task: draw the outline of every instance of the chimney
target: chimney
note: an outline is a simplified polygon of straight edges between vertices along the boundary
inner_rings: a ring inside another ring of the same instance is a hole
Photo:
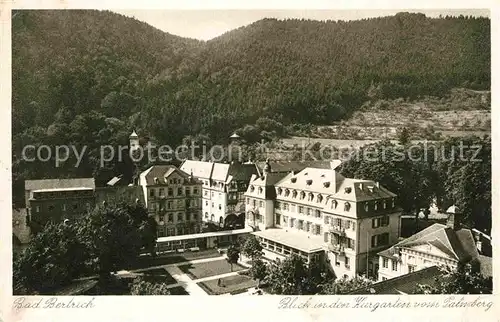
[[[450,206],[446,212],[448,215],[447,222],[447,226],[452,229],[457,230],[461,229],[461,216],[457,211],[458,208],[455,206]]]

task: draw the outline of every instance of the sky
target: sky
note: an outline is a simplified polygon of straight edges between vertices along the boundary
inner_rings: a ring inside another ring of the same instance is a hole
[[[465,15],[482,16],[489,16],[489,10],[466,10],[462,9],[444,10],[404,10],[401,9],[397,10],[115,10],[113,11],[145,22],[161,30],[175,35],[202,40],[208,40],[218,36],[228,31],[247,25],[264,18],[301,18],[319,20],[354,20],[373,17],[394,15],[398,12],[404,11],[411,12],[421,12],[430,17],[435,17],[449,15],[457,16],[461,14]]]

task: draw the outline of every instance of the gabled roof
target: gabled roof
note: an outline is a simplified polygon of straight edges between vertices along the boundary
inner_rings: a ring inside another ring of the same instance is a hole
[[[135,131],[135,130],[130,134],[129,138],[138,138],[138,136]]]
[[[95,189],[95,183],[94,178],[72,178],[70,179],[53,179],[31,180],[25,180],[25,190],[31,191],[36,190],[54,189],[67,188],[88,188]]]
[[[437,223],[401,241],[388,249],[378,253],[380,256],[391,257],[396,253],[396,248],[410,248],[424,243],[428,243],[436,247],[450,256],[450,258],[454,259],[460,262],[467,262],[478,257],[479,256],[475,244],[471,231],[467,229],[463,229],[456,231],[445,225]]]
[[[311,168],[330,169],[330,161],[269,161],[269,165],[271,166],[271,172],[289,172],[293,171],[297,172],[301,171],[306,168],[311,167]],[[267,163],[265,162],[258,162],[257,165],[261,171]]]
[[[203,179],[210,179],[212,175],[212,172],[214,167],[214,163],[203,161],[188,160],[184,161],[180,168],[183,171],[187,173],[191,173],[192,172],[194,177],[200,178]]]
[[[143,176],[146,181],[146,185],[156,185],[155,178],[159,178],[160,184],[165,184],[164,178],[169,177],[172,173],[176,173],[185,179],[189,178],[188,174],[172,165],[154,165],[149,168],[142,173],[141,177]]]
[[[230,165],[231,164],[219,163],[214,163],[213,168],[213,170],[211,178],[213,180],[225,182],[228,176]]]

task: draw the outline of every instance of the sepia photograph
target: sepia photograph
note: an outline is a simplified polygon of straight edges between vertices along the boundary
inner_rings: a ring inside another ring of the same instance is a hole
[[[12,77],[11,145],[12,205],[12,292],[16,297],[13,307],[30,307],[27,296],[54,296],[48,307],[57,307],[57,296],[73,296],[64,306],[84,308],[103,295],[220,296],[370,295],[493,294],[491,99],[491,18],[489,9],[355,10],[135,10],[17,9],[11,11]],[[492,305],[479,301],[473,305],[458,296],[447,302],[449,307]],[[279,301],[282,308],[295,305],[291,296]]]

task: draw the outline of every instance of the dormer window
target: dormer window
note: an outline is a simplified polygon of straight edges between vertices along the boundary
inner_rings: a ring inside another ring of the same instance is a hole
[[[285,191],[285,197],[288,197],[290,193],[290,191],[291,190],[287,189]]]
[[[308,201],[313,201],[314,197],[314,194],[313,193],[309,193],[308,197]]]
[[[263,191],[262,187],[259,187],[258,189],[258,193],[261,194]]]
[[[300,193],[300,198],[302,201],[305,197],[305,193],[306,192],[302,191]]]
[[[317,202],[321,203],[323,199],[322,195],[318,194],[317,198]]]
[[[282,193],[282,188],[278,188],[277,191],[278,191],[278,195],[281,195]]]
[[[157,184],[159,184],[159,180],[156,176],[154,179],[154,183]]]
[[[396,207],[395,206],[395,198],[393,198],[392,201],[392,208]]]
[[[250,188],[250,192],[254,192],[255,189],[253,185],[251,185]]]
[[[339,203],[335,200],[332,200],[331,207],[332,209],[336,209],[338,204]]]
[[[346,187],[345,190],[346,195],[347,194],[351,193],[352,190],[351,187]]]
[[[297,191],[295,190],[293,190],[292,195],[293,198],[296,198],[297,196]]]
[[[364,205],[364,209],[366,213],[367,212],[369,211],[369,204],[367,201]]]
[[[368,189],[370,193],[373,193],[374,187],[375,186],[368,186]]]
[[[312,179],[308,179],[307,181],[306,179],[306,183],[308,186],[312,184],[313,180],[312,182]]]
[[[384,199],[383,204],[383,209],[386,209],[387,205],[387,203]]]
[[[350,203],[349,202],[345,202],[344,207],[344,211],[349,211],[351,207]]]
[[[295,183],[297,179],[296,177],[292,177],[291,180],[292,183]]]
[[[330,186],[330,182],[323,182],[323,186],[326,188],[328,188]]]
[[[374,210],[378,210],[378,203],[377,200],[374,204]]]

